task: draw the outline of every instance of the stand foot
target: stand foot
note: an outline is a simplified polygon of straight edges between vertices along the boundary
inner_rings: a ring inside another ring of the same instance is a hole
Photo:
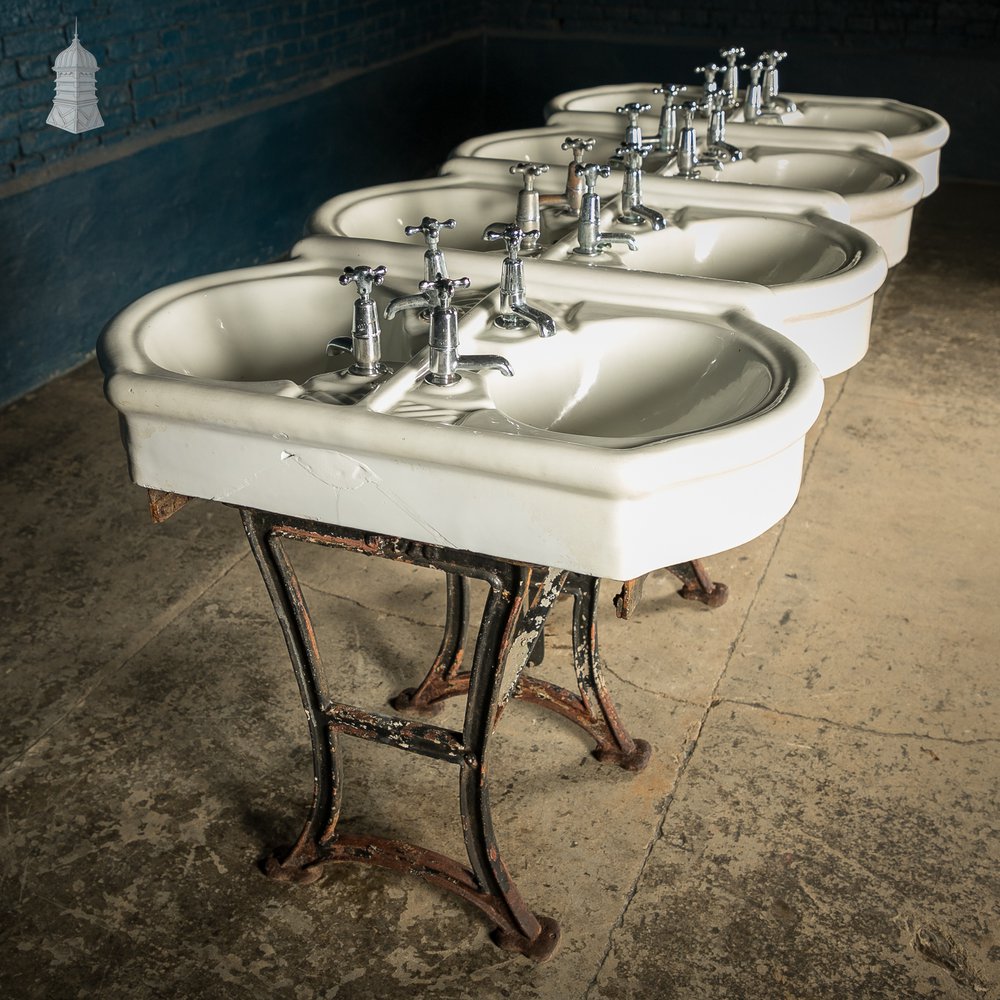
[[[561,934],[560,926],[554,919],[541,915],[535,915],[541,929],[533,939],[529,939],[523,935],[498,927],[490,933],[491,940],[502,950],[520,953],[540,964],[552,957],[559,945]]]
[[[274,881],[305,886],[318,882],[324,875],[322,863],[315,860],[306,864],[286,863],[287,859],[281,860],[277,854],[272,854],[265,858],[261,865],[262,873]]]
[[[684,584],[678,593],[683,599],[698,601],[713,609],[724,605],[728,597],[728,588],[726,584],[713,581],[703,563],[699,559],[670,566],[666,568]]]
[[[592,756],[601,763],[610,763],[615,764],[624,770],[632,772],[640,772],[647,766],[651,757],[652,749],[648,742],[640,738],[633,741],[634,747],[630,753],[617,748],[595,748],[592,752]]]

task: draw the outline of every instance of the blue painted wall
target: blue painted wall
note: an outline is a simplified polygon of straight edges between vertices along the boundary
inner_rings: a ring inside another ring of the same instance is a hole
[[[69,1],[0,2],[0,406],[91,356],[99,332],[114,313],[147,291],[193,275],[266,261],[288,252],[313,208],[339,191],[431,173],[455,143],[468,135],[468,115],[461,125],[440,110],[440,95],[480,91],[479,35],[469,45],[454,42],[459,0],[413,0],[394,9],[369,0],[163,0],[155,5],[133,0],[81,4],[80,38],[99,60],[98,97],[106,127],[76,136],[44,124],[54,91],[51,61],[73,36]]]

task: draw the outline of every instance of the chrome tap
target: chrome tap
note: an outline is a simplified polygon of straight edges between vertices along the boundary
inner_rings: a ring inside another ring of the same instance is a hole
[[[374,268],[363,265],[356,267],[346,267],[339,278],[341,285],[345,286],[356,282],[359,295],[354,304],[351,338],[341,337],[332,339],[327,346],[327,355],[333,355],[339,352],[353,353],[354,361],[348,369],[349,374],[361,376],[376,376],[391,373],[392,369],[381,363],[380,330],[376,308],[371,298],[372,287],[382,283],[388,269],[381,265]]]
[[[708,100],[710,119],[708,134],[708,144],[706,150],[710,157],[717,157],[721,162],[740,161],[743,157],[742,150],[727,142],[725,138],[726,116],[726,92],[719,90]]]
[[[551,207],[566,214],[579,216],[584,190],[583,182],[574,169],[576,165],[582,163],[583,154],[592,150],[596,143],[595,138],[586,138],[566,137],[559,148],[572,151],[572,158],[568,166],[565,190],[563,194],[538,194],[539,207]]]
[[[517,163],[508,168],[511,175],[522,173],[524,180],[524,186],[518,193],[515,220],[515,224],[524,233],[524,250],[527,255],[532,255],[540,251],[541,217],[541,207],[540,196],[533,186],[534,178],[549,171],[549,164],[526,161]],[[493,223],[489,227],[506,225],[503,223]]]
[[[601,233],[600,228],[600,198],[596,190],[598,176],[609,177],[611,169],[608,165],[594,164],[577,164],[575,168],[579,176],[583,177],[586,188],[582,203],[578,228],[578,246],[571,251],[578,255],[593,256],[607,249],[614,243],[623,243],[633,250],[639,249],[632,234],[614,233]]]
[[[737,107],[739,98],[738,60],[744,58],[746,54],[745,49],[741,47],[736,46],[728,48],[720,49],[719,55],[727,61],[723,81],[722,90],[726,96],[725,104],[728,110]]]
[[[622,213],[618,217],[618,221],[632,225],[640,225],[647,220],[655,231],[665,228],[665,220],[661,214],[643,205],[642,184],[642,165],[644,157],[653,149],[652,145],[643,144],[638,118],[639,114],[650,109],[650,104],[634,102],[617,108],[617,112],[628,117],[625,139],[610,162],[614,166],[620,166],[624,171],[622,194]]]
[[[451,300],[457,289],[469,287],[471,283],[468,277],[453,279],[438,274],[434,280],[420,281],[420,290],[434,297],[436,303],[431,312],[429,340],[429,369],[424,378],[427,383],[439,386],[451,385],[460,380],[459,370],[495,369],[510,377],[513,373],[508,361],[502,357],[494,355],[472,355],[464,357],[459,357],[458,311],[451,306]]]
[[[779,96],[779,85],[778,64],[787,57],[787,52],[773,50],[762,53],[758,58],[765,63],[762,98],[764,107],[769,111],[780,113],[789,113],[797,110],[794,102]]]
[[[697,148],[697,135],[693,122],[694,116],[701,106],[697,101],[688,101],[683,104],[682,111],[684,118],[684,124],[680,131],[678,143],[678,152],[677,156],[678,176],[690,179],[697,179],[700,175],[699,166],[710,165],[717,170],[722,170],[722,161],[717,157],[710,155],[699,155]]]
[[[764,69],[764,64],[760,58],[754,63],[741,67],[750,73],[750,82],[746,88],[743,109],[743,118],[745,123],[752,124],[760,123],[762,118],[779,125],[783,124],[781,116],[775,112],[762,110],[762,86],[759,78]]]
[[[505,243],[507,255],[503,261],[499,288],[500,314],[494,318],[494,325],[503,329],[525,329],[532,323],[536,326],[541,337],[551,337],[556,331],[555,323],[549,315],[527,304],[522,261],[519,255],[523,241],[533,237],[537,239],[538,231],[524,232],[517,224],[505,226],[500,232],[488,226],[482,236],[487,243],[502,239]]]
[[[676,98],[687,92],[687,87],[675,84],[665,84],[661,87],[654,88],[652,93],[656,95],[664,94],[664,102],[660,112],[658,138],[654,148],[659,152],[670,154],[676,153],[677,147],[677,133],[678,127]]]
[[[714,63],[709,63],[702,66],[698,66],[694,68],[694,72],[704,74],[703,91],[703,97],[707,97],[718,89],[718,85],[715,78],[717,74],[725,68]]]
[[[404,226],[405,236],[423,235],[427,246],[424,254],[423,265],[424,281],[433,281],[437,276],[448,277],[443,251],[439,247],[441,230],[456,228],[456,222],[453,218],[442,221],[425,216],[418,226]],[[425,318],[429,318],[429,311],[437,304],[434,290],[429,290],[425,293],[398,297],[391,300],[385,308],[385,317],[390,320],[400,311],[416,308],[425,311]]]

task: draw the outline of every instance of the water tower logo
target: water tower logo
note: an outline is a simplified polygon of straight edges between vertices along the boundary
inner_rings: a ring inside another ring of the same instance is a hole
[[[95,56],[80,44],[76,24],[72,43],[55,58],[53,69],[56,74],[55,95],[52,108],[46,123],[73,133],[80,133],[101,127],[105,125],[97,105],[96,84],[96,74],[99,68]]]

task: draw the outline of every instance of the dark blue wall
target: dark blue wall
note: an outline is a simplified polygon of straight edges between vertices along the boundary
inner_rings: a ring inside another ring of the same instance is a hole
[[[434,76],[447,93],[468,93],[470,79],[478,83],[480,42],[471,45],[455,43],[354,76],[319,93],[186,136],[181,136],[93,168],[76,172],[0,200],[0,404],[18,397],[91,355],[100,329],[115,312],[147,291],[193,275],[261,262],[283,255],[301,235],[305,218],[323,201],[340,191],[433,173],[452,147],[481,126],[474,114],[452,117],[435,113],[436,101],[418,84]]]

